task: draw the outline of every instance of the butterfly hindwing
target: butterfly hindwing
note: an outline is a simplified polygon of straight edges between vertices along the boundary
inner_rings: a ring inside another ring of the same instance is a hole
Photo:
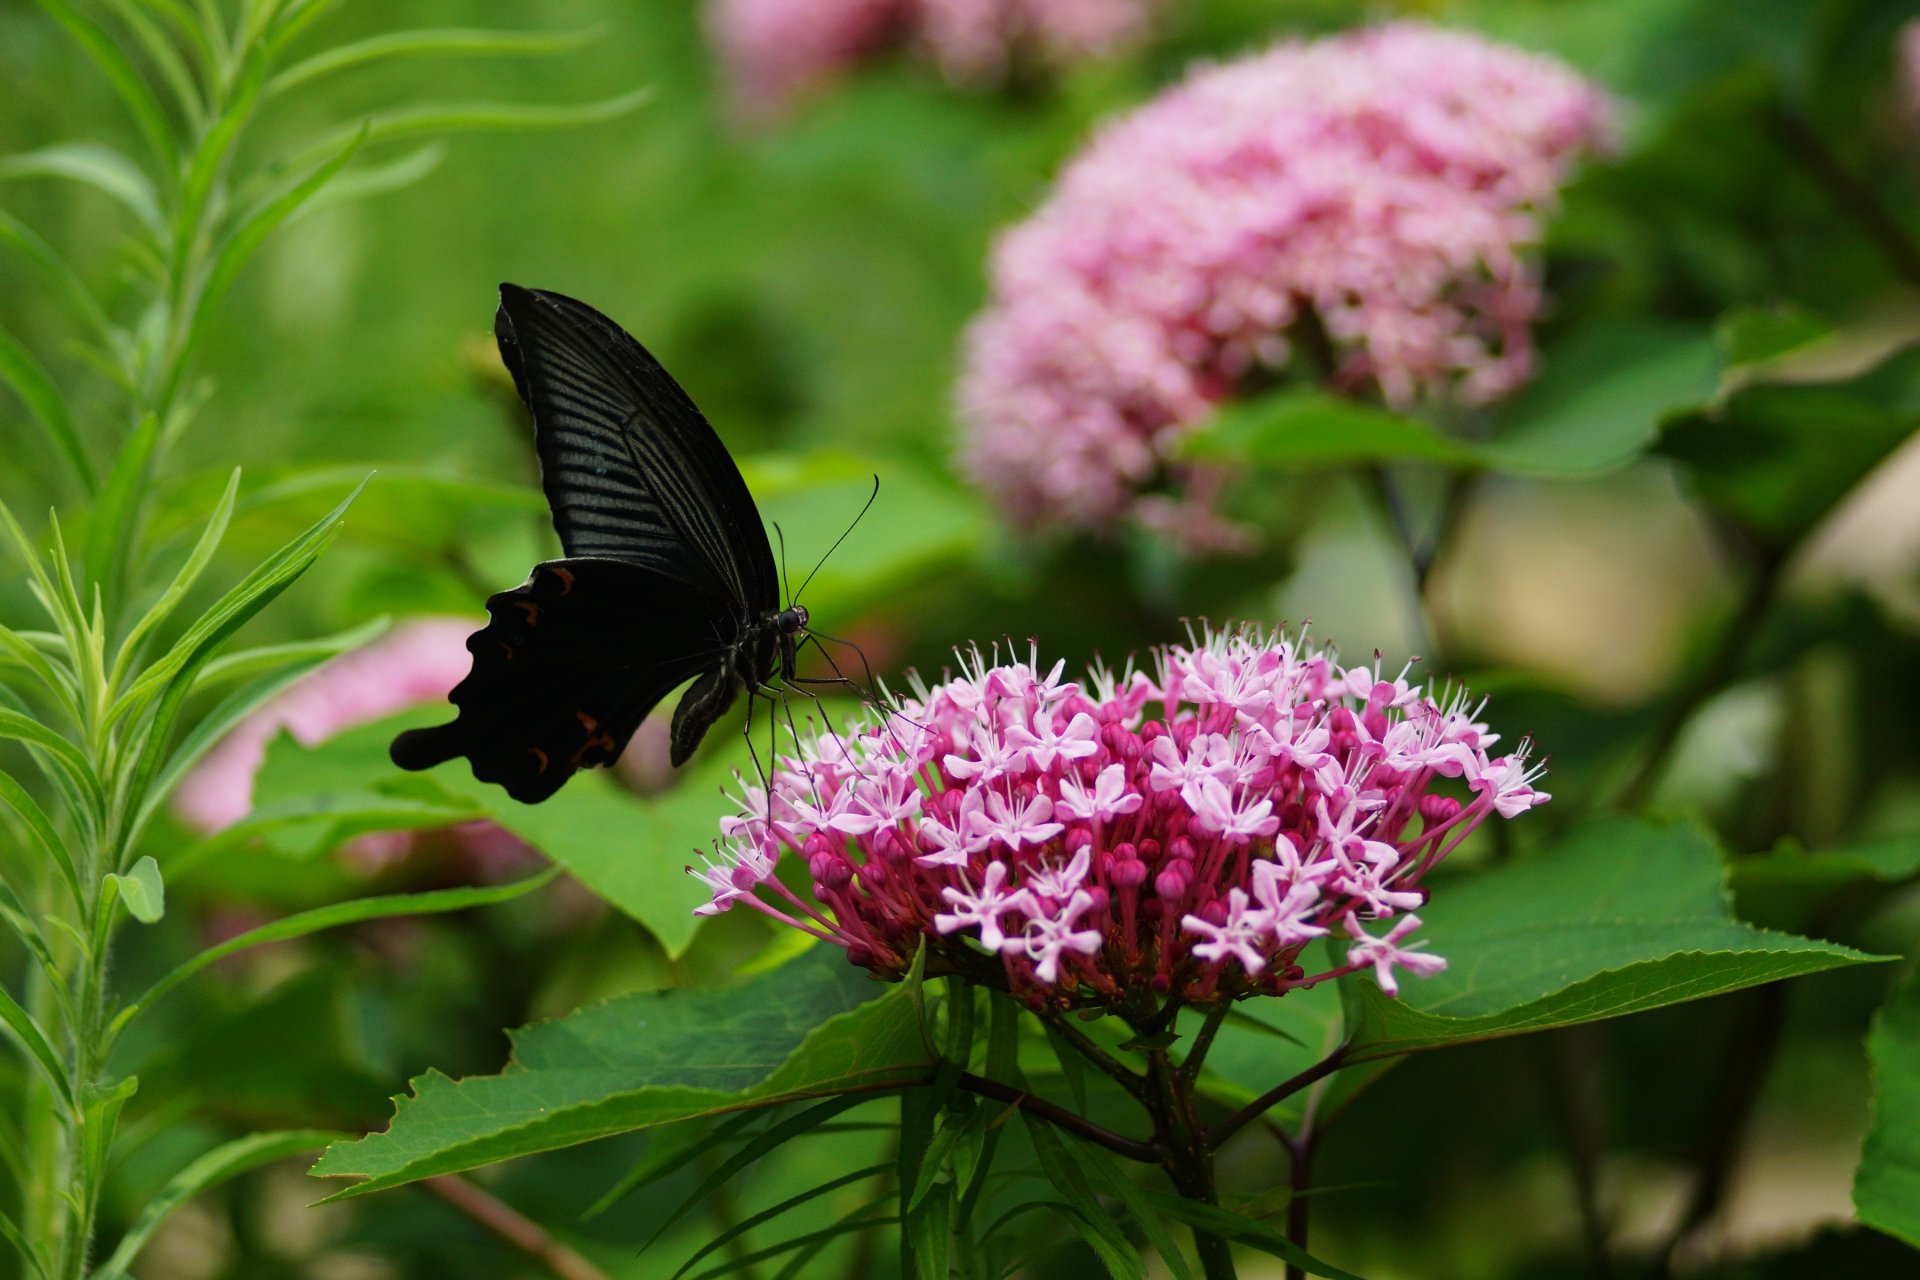
[[[535,421],[544,487],[566,555],[613,558],[647,566],[709,590],[723,590],[736,604],[741,626],[778,609],[778,586],[771,549],[745,482],[717,434],[680,386],[638,342],[597,310],[564,295],[503,284],[495,329],[504,360]]]
[[[451,723],[402,733],[392,744],[392,759],[403,768],[424,769],[458,756],[469,758],[476,779],[501,785],[517,800],[533,804],[548,798],[579,769],[612,763],[650,710],[683,681],[719,671],[731,622],[727,606],[647,567],[614,560],[581,558],[539,564],[524,585],[488,599],[489,623],[467,640],[473,661],[470,673],[449,695],[460,714]]]

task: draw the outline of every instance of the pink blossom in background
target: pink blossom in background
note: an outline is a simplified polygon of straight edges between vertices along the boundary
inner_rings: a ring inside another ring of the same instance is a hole
[[[902,30],[902,0],[711,0],[706,13],[708,29],[742,113],[752,120],[772,117],[808,93],[826,85],[852,66],[894,44]]]
[[[1573,161],[1609,142],[1609,99],[1560,63],[1467,34],[1402,22],[1319,41],[1284,43],[1260,55],[1199,69],[1154,102],[1106,125],[1061,175],[1048,201],[995,245],[989,307],[970,328],[959,398],[965,467],[1019,525],[1095,529],[1130,520],[1172,532],[1189,546],[1232,546],[1240,535],[1212,512],[1214,478],[1169,460],[1175,439],[1250,381],[1287,371],[1401,407],[1434,397],[1478,405],[1514,390],[1534,366],[1530,327],[1544,302],[1528,250]],[[1325,336],[1332,368],[1299,367],[1298,327],[1309,315]]]
[[[920,51],[952,79],[963,82],[993,82],[1006,79],[1019,64],[1060,67],[1079,60],[1109,56],[1144,40],[1157,0],[709,0],[707,26],[740,111],[750,119],[768,119],[867,60],[905,46]]]
[[[303,746],[314,747],[339,733],[419,705],[442,701],[468,671],[471,659],[465,643],[474,626],[469,619],[442,618],[406,621],[364,647],[332,659],[292,685],[220,740],[185,778],[173,797],[174,812],[189,826],[208,833],[245,819],[253,807],[254,781],[265,760],[269,743],[284,730]],[[491,822],[471,822],[449,828],[446,833],[386,832],[360,836],[346,851],[349,859],[370,873],[409,854],[421,839],[449,838],[484,871],[509,870],[534,856],[525,843]]]
[[[850,961],[886,978],[903,975],[924,943],[931,973],[955,972],[1016,993],[1038,1007],[1111,1007],[1144,988],[1202,1006],[1257,993],[1275,994],[1366,969],[1393,995],[1396,969],[1426,976],[1445,965],[1410,939],[1427,896],[1420,879],[1488,817],[1511,818],[1547,800],[1525,743],[1506,755],[1463,692],[1432,693],[1371,667],[1341,667],[1331,654],[1278,634],[1232,629],[1158,652],[1153,671],[1092,672],[1084,683],[1063,679],[1063,665],[968,658],[960,675],[914,693],[891,717],[808,739],[775,765],[770,792],[743,781],[739,814],[721,822],[722,844],[701,875],[713,893],[703,915],[745,905],[846,949]],[[1298,961],[1313,940],[1348,939],[1344,964],[1311,974]],[[804,897],[777,874],[782,859],[800,859],[812,892]]]

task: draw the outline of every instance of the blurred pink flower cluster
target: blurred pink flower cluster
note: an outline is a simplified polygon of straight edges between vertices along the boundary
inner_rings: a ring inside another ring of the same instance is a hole
[[[1155,0],[712,0],[707,11],[708,27],[741,111],[760,120],[777,114],[803,96],[826,85],[862,61],[903,45],[918,50],[956,82],[1004,81],[1018,64],[1030,62],[1051,68],[1120,51],[1144,39]]]
[[[1527,252],[1574,159],[1609,142],[1610,100],[1562,64],[1466,34],[1401,22],[1203,68],[1147,106],[1108,124],[1064,171],[1047,203],[995,246],[990,307],[970,328],[960,400],[966,468],[1020,525],[1097,528],[1127,519],[1169,529],[1190,544],[1232,544],[1234,532],[1211,513],[1212,483],[1169,458],[1175,439],[1239,389],[1284,370],[1401,407],[1430,396],[1480,404],[1514,390],[1533,369],[1530,327],[1543,301]]]
[[[1920,129],[1920,18],[1903,24],[1896,36],[1896,78],[1899,94],[1899,104],[1909,125]]]
[[[304,747],[314,747],[345,731],[419,705],[441,701],[467,672],[471,660],[465,641],[474,624],[461,618],[433,618],[405,622],[366,646],[335,657],[295,683],[241,723],[211,749],[183,781],[172,799],[175,812],[186,825],[204,832],[218,831],[245,818],[253,810],[255,779],[265,762],[270,742],[283,731]],[[343,851],[350,861],[369,873],[414,853],[422,841],[439,841],[468,863],[480,879],[501,876],[538,858],[524,842],[494,823],[476,820],[436,832],[378,832],[358,837]]]
[[[777,763],[769,791],[747,786],[739,815],[723,821],[719,856],[700,872],[713,893],[703,915],[744,904],[845,948],[850,961],[886,977],[903,974],[924,942],[932,972],[957,972],[1015,993],[1037,1007],[1114,1007],[1142,989],[1203,1005],[1260,992],[1275,994],[1367,968],[1392,995],[1398,970],[1427,975],[1445,964],[1408,941],[1425,895],[1420,879],[1488,816],[1511,818],[1550,798],[1535,788],[1526,744],[1506,755],[1463,693],[1436,695],[1370,667],[1341,667],[1331,655],[1280,635],[1232,629],[1159,652],[1154,673],[1093,671],[1084,685],[1030,660],[990,663],[975,652],[960,675],[916,694],[882,722],[808,739]],[[1298,962],[1309,943],[1330,936],[1348,941],[1336,968],[1309,974]],[[803,861],[812,898],[800,896],[777,873],[784,857]]]

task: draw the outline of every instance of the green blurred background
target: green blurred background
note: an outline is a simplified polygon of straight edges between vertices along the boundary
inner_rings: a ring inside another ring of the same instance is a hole
[[[338,548],[255,628],[263,640],[336,631],[382,614],[467,614],[554,549],[531,485],[530,442],[490,348],[494,284],[505,279],[583,296],[645,341],[710,415],[789,538],[793,564],[814,562],[881,474],[880,501],[808,598],[825,630],[861,639],[883,673],[939,668],[952,644],[1034,635],[1070,664],[1176,637],[1182,615],[1303,621],[1351,655],[1436,653],[1394,545],[1357,485],[1337,470],[1250,478],[1268,546],[1252,560],[1183,563],[1150,544],[1022,546],[956,478],[951,403],[960,329],[983,302],[986,251],[1102,116],[1143,100],[1194,60],[1409,12],[1561,56],[1622,98],[1622,154],[1584,172],[1550,227],[1544,362],[1570,324],[1605,317],[1709,327],[1737,308],[1782,307],[1840,325],[1860,351],[1920,335],[1920,305],[1834,191],[1774,125],[1784,102],[1914,235],[1920,136],[1894,85],[1892,34],[1912,5],[1834,0],[1500,0],[1373,7],[1283,0],[1169,0],[1162,36],[1142,52],[1019,96],[957,89],[905,58],[866,68],[774,127],[746,132],[729,122],[696,6],[687,0],[559,0],[510,12],[473,0],[393,0],[344,7],[309,39],[335,42],[403,27],[513,23],[592,36],[551,58],[421,62],[351,72],[278,103],[250,144],[264,158],[373,107],[452,98],[576,104],[650,86],[650,104],[604,124],[387,146],[363,163],[432,169],[406,188],[305,215],[272,243],[216,319],[201,366],[215,387],[167,502],[188,537],[231,464],[248,473],[228,569],[264,552],[339,496],[338,476],[380,470]],[[1738,1041],[1752,1005],[1723,999],[1570,1035],[1454,1051],[1394,1072],[1356,1105],[1326,1149],[1315,1251],[1374,1278],[1552,1277],[1585,1274],[1568,1152],[1589,1148],[1621,1241],[1658,1239],[1727,1084],[1719,1046]],[[768,937],[758,922],[725,917],[671,962],[638,924],[575,889],[463,920],[373,926],[248,961],[145,1030],[142,1095],[182,1100],[145,1118],[152,1140],[123,1169],[112,1217],[208,1136],[271,1123],[379,1127],[399,1082],[422,1070],[493,1071],[505,1056],[501,1030],[617,991],[721,979]],[[1495,696],[1495,724],[1536,734],[1553,757],[1554,790],[1577,801],[1616,775],[1651,709],[1734,605],[1736,573],[1674,464],[1658,459],[1579,485],[1495,480],[1477,498],[1433,595],[1452,669]],[[1801,550],[1755,671],[1697,723],[1663,798],[1704,806],[1739,849],[1791,836],[1813,847],[1917,826],[1913,738],[1890,709],[1920,705],[1912,669],[1920,488],[1911,449],[1884,468],[1873,499]],[[1868,1084],[1858,1037],[1888,978],[1869,971],[1812,979],[1787,990],[1784,1042],[1726,1210],[1691,1263],[1693,1275],[1920,1275],[1913,1254],[1859,1232],[1805,1240],[1844,1219]],[[546,1275],[432,1195],[414,1188],[323,1210],[297,1168],[278,1168],[194,1205],[167,1228],[139,1272],[145,1279],[302,1276],[317,1279]],[[373,881],[310,848],[303,856],[229,850],[171,888],[188,908],[126,938],[126,971],[157,970],[213,930],[349,893],[441,883],[462,869],[419,857]],[[674,1198],[671,1189],[581,1227],[574,1220],[646,1145],[640,1137],[522,1162],[486,1176],[488,1189],[622,1277],[666,1276],[711,1228],[687,1223],[643,1256],[633,1247]],[[33,5],[0,0],[0,153],[127,132],[107,87]],[[59,243],[108,292],[132,267],[115,253],[116,210],[77,187],[0,184],[0,204]],[[58,298],[5,261],[0,320],[77,386]],[[51,467],[0,417],[0,492],[23,511],[46,506]],[[1872,950],[1910,949],[1920,901],[1892,893],[1833,932]],[[1235,1185],[1284,1181],[1281,1150],[1253,1137],[1233,1153]],[[752,1207],[819,1176],[792,1158],[742,1189]],[[1765,796],[1785,770],[1801,778],[1792,814],[1768,814]],[[813,1274],[891,1273],[885,1247]],[[0,583],[10,617],[30,607],[20,582]],[[1060,1250],[1035,1275],[1092,1265]]]

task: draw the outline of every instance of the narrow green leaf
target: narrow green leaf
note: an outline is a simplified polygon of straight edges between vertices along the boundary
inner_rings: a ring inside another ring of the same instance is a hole
[[[869,1100],[865,1094],[830,1098],[780,1121],[755,1136],[712,1170],[641,1242],[640,1249],[644,1251],[690,1212],[704,1202],[735,1176],[766,1155],[838,1115]]]
[[[851,1233],[894,1224],[899,1218],[892,1216],[869,1216],[892,1200],[890,1194],[856,1208],[828,1227],[756,1250],[698,1274],[692,1280],[711,1280],[740,1271],[782,1254],[798,1251],[793,1259],[776,1275],[775,1280],[794,1280],[804,1274],[804,1269],[818,1253],[834,1240]]]
[[[116,200],[133,213],[138,222],[159,241],[166,236],[166,224],[153,183],[141,167],[120,152],[97,143],[68,143],[0,157],[0,180],[24,177],[61,177],[87,184]]]
[[[1333,1280],[1363,1280],[1354,1274],[1321,1261],[1302,1250],[1281,1233],[1259,1221],[1225,1209],[1161,1192],[1142,1191],[1143,1195],[1163,1216],[1185,1222],[1189,1225],[1266,1252],[1310,1274]]]
[[[518,898],[552,881],[559,872],[552,870],[503,886],[471,887],[364,898],[305,911],[256,928],[201,951],[164,976],[118,1016],[122,1025],[186,980],[228,956],[270,942],[288,940],[343,925],[377,919],[447,913],[501,903]]]
[[[0,803],[4,803],[18,815],[57,869],[77,904],[84,901],[75,863],[70,850],[44,810],[22,786],[4,770],[0,770]]]
[[[157,158],[164,164],[170,162],[176,153],[172,130],[165,112],[136,67],[106,30],[65,0],[36,0],[40,7],[73,36],[106,77],[127,108],[137,127]]]
[[[339,1135],[315,1129],[254,1134],[222,1145],[193,1161],[170,1181],[149,1201],[110,1257],[91,1273],[91,1280],[121,1280],[155,1231],[174,1210],[207,1189],[259,1166],[324,1146]]]
[[[269,91],[276,95],[320,77],[377,60],[426,55],[479,57],[547,54],[581,47],[597,36],[597,29],[562,32],[517,32],[462,28],[397,31],[329,48],[287,68],[272,80]]]
[[[892,1166],[886,1162],[851,1171],[797,1194],[769,1208],[733,1224],[703,1245],[676,1269],[670,1280],[678,1280],[702,1260],[746,1233],[779,1217],[799,1206],[844,1187],[886,1172]]]
[[[229,473],[225,489],[208,514],[203,530],[173,580],[135,625],[122,645],[116,659],[111,683],[116,689],[121,686],[138,657],[141,644],[160,627],[210,563],[228,527],[238,494],[240,471],[237,467]]]
[[[84,280],[49,243],[31,228],[3,210],[0,210],[0,243],[9,244],[29,259],[58,284],[98,337],[105,339],[113,333],[113,326]]]
[[[1920,980],[1909,975],[1875,1017],[1866,1044],[1873,1071],[1872,1116],[1854,1181],[1853,1201],[1862,1222],[1920,1249]]]
[[[7,1241],[26,1264],[30,1266],[34,1274],[46,1280],[51,1280],[49,1265],[26,1239],[10,1215],[0,1210],[0,1237]]]
[[[952,1263],[952,1233],[954,1214],[954,1199],[951,1184],[942,1184],[942,1193],[923,1200],[918,1207],[907,1215],[903,1224],[903,1233],[911,1240],[917,1280],[949,1280]]]
[[[1102,1206],[1080,1161],[1080,1144],[1062,1140],[1048,1123],[1023,1110],[1020,1115],[1049,1182],[1063,1195],[1076,1212],[1070,1218],[1082,1238],[1107,1267],[1115,1280],[1144,1280],[1146,1269],[1144,1260]]]
[[[862,1089],[890,1089],[927,1071],[912,1000],[898,985],[875,1000],[875,984],[828,947],[770,974],[729,990],[650,993],[621,998],[513,1034],[513,1057],[502,1074],[454,1082],[435,1073],[413,1081],[414,1096],[399,1100],[388,1131],[331,1148],[313,1173],[365,1179],[331,1198],[362,1194],[438,1174],[694,1117]]]
[[[89,495],[97,489],[98,480],[84,446],[74,426],[64,398],[43,366],[5,328],[0,328],[0,380],[13,390],[45,434],[54,452],[71,467]]]
[[[216,658],[204,668],[196,685],[196,692],[227,681],[280,673],[290,668],[308,669],[333,657],[365,647],[391,628],[391,617],[381,616],[366,623],[321,639],[293,642],[244,650]]]
[[[198,85],[176,45],[148,16],[144,0],[106,0],[108,6],[133,34],[143,53],[165,81],[190,129],[197,130],[204,121],[205,111]]]
[[[767,1115],[754,1111],[742,1111],[709,1126],[697,1121],[690,1121],[655,1130],[644,1154],[615,1184],[581,1215],[582,1222],[596,1218],[631,1194],[677,1172],[706,1152],[736,1139],[742,1131],[766,1121]]]
[[[1093,1189],[1120,1203],[1138,1225],[1175,1280],[1195,1280],[1194,1273],[1178,1243],[1163,1221],[1160,1213],[1144,1192],[1109,1153],[1087,1143],[1074,1143],[1076,1153]]]
[[[4,988],[0,988],[0,1022],[27,1053],[58,1097],[70,1108],[77,1104],[72,1084],[57,1053],[29,1014]]]
[[[32,717],[11,709],[0,708],[0,739],[15,739],[36,748],[36,759],[44,764],[49,757],[96,810],[104,803],[100,784],[87,757],[68,740]]]
[[[511,103],[435,103],[374,115],[361,124],[367,145],[403,139],[466,132],[521,131],[564,128],[612,120],[630,113],[651,99],[654,91],[648,88],[596,102],[570,105],[534,105]],[[295,157],[294,164],[308,164],[320,156],[333,154],[352,130],[340,131],[305,149]]]
[[[339,149],[281,188],[266,194],[259,202],[238,217],[220,239],[211,256],[200,291],[199,311],[203,313],[213,310],[243,268],[275,230],[306,203],[341,171],[357,152],[365,136],[364,129],[351,134]]]
[[[125,588],[125,575],[137,531],[150,465],[159,440],[160,424],[156,415],[146,413],[122,445],[90,515],[83,560],[85,581],[103,590],[108,601],[118,603]]]
[[[106,879],[116,887],[120,897],[136,920],[146,924],[157,923],[165,914],[165,898],[164,883],[157,863],[152,856],[142,856],[126,874],[110,873]]]
[[[347,171],[318,190],[311,199],[289,217],[297,219],[318,210],[339,206],[405,189],[418,183],[434,172],[445,158],[448,150],[443,143],[434,142],[417,148],[393,160],[377,164],[363,164]]]
[[[158,660],[108,712],[112,723],[158,694],[163,694],[146,730],[146,740],[126,793],[135,813],[142,811],[181,704],[190,692],[195,676],[222,643],[306,572],[335,537],[348,507],[359,493],[358,488],[322,520],[265,561],[198,618],[166,656]]]
[[[188,279],[189,270],[206,230],[205,223],[219,181],[226,168],[237,139],[251,117],[264,81],[265,63],[258,59],[246,59],[236,83],[230,87],[221,111],[201,137],[187,163],[172,217],[175,233],[172,245],[171,274],[177,288],[192,288],[197,283]]]
[[[912,1181],[904,1183],[907,1192],[903,1206],[909,1217],[939,1182],[948,1160],[977,1108],[969,1108],[963,1117],[946,1117],[927,1145],[917,1164],[917,1174]]]
[[[0,623],[0,664],[17,666],[31,673],[40,685],[58,704],[72,726],[77,728],[82,721],[79,686],[73,674],[64,664],[57,666],[46,658],[23,633],[14,631]]]

